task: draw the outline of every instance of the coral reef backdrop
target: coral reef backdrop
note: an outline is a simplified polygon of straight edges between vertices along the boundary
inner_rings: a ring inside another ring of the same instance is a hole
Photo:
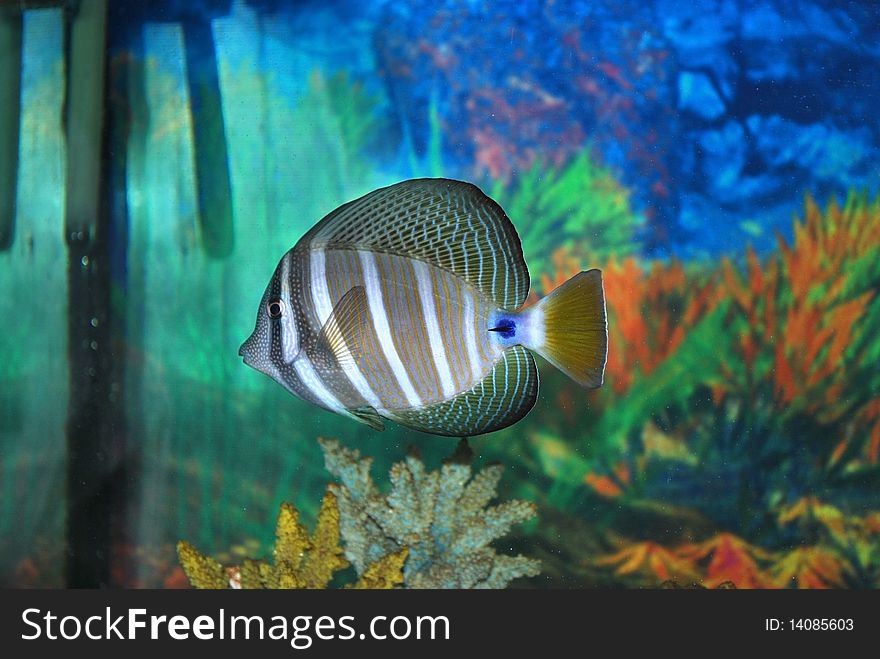
[[[116,152],[127,177],[112,193],[119,232],[113,267],[113,359],[125,368],[124,390],[109,393],[125,411],[126,444],[118,457],[129,474],[124,527],[109,552],[115,586],[187,586],[175,544],[196,585],[330,586],[343,584],[566,587],[689,585],[786,588],[880,586],[880,127],[880,4],[815,0],[588,1],[285,2],[281,0],[163,0],[152,3],[112,3],[111,113],[127,139]],[[370,190],[413,175],[472,179],[505,208],[520,235],[532,277],[531,304],[581,269],[603,270],[611,341],[604,388],[587,393],[542,363],[540,400],[522,423],[472,442],[472,463],[442,463],[452,444],[395,427],[379,433],[303,403],[240,362],[236,349],[252,329],[254,307],[278,259],[322,214]],[[24,25],[17,230],[12,245],[0,252],[0,317],[16,319],[0,335],[0,582],[7,585],[62,586],[65,547],[65,419],[69,402],[64,259],[63,19],[59,9],[28,13]],[[194,163],[219,163],[230,183],[222,233],[201,206],[205,183]],[[193,138],[205,105],[223,119],[223,145]]]

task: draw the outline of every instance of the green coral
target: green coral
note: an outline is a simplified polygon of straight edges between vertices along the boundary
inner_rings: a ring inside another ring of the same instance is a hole
[[[365,575],[371,565],[399,551],[400,547],[409,547],[409,555],[404,570],[404,585],[408,588],[502,588],[518,577],[538,575],[539,562],[530,558],[498,554],[490,545],[492,541],[505,535],[513,525],[530,519],[537,514],[533,503],[513,500],[490,507],[503,470],[500,465],[489,466],[474,475],[470,466],[456,456],[445,463],[439,471],[427,471],[419,457],[412,455],[390,468],[391,491],[386,496],[381,493],[370,476],[371,458],[361,458],[358,451],[345,448],[336,440],[321,438],[320,443],[324,451],[326,468],[342,482],[330,488],[339,500],[340,528],[347,555],[359,575]]]
[[[276,527],[276,539],[272,563],[260,560],[246,559],[238,566],[225,567],[216,560],[201,553],[192,544],[182,541],[178,544],[178,558],[192,586],[201,589],[235,588],[250,589],[327,589],[336,572],[350,567],[339,544],[340,534],[340,518],[336,495],[326,492],[314,534],[310,537],[307,530],[299,521],[299,512],[291,504],[281,504]],[[403,582],[402,568],[407,556],[407,549],[403,547],[368,566],[354,588],[393,588]]]
[[[338,122],[342,142],[350,159],[354,159],[363,155],[364,150],[378,143],[387,129],[382,115],[379,111],[381,100],[367,91],[361,82],[350,80],[347,72],[338,72],[325,79],[323,86],[318,75],[314,75],[310,83],[310,96],[320,96],[326,93],[326,100]]]

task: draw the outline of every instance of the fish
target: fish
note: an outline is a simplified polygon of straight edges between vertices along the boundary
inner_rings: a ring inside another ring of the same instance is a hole
[[[472,183],[444,178],[407,179],[339,206],[318,222],[281,258],[260,300],[254,330],[238,350],[245,364],[271,377],[294,395],[317,406],[383,431],[386,419],[418,431],[449,437],[471,437],[500,430],[521,420],[536,404],[540,380],[533,353],[537,353],[586,389],[602,386],[609,345],[602,271],[593,269],[578,273],[535,304],[524,308],[531,282],[517,230],[500,206]]]

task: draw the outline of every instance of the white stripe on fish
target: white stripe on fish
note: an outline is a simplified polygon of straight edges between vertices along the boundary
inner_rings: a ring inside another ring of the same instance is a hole
[[[438,321],[435,296],[434,296],[430,270],[424,262],[413,259],[412,263],[415,273],[422,310],[428,335],[430,351],[440,379],[444,396],[448,398],[457,393],[449,365],[449,357],[446,353],[440,326]]]
[[[462,313],[463,319],[463,325],[462,330],[466,345],[468,357],[474,382],[478,382],[483,376],[480,366],[482,361],[478,352],[474,322],[474,310],[475,302],[471,291],[465,290],[463,295],[464,303],[464,309]]]
[[[294,368],[303,386],[323,405],[329,409],[338,413],[346,414],[347,410],[342,404],[327,388],[321,380],[308,358],[304,356],[294,362]]]
[[[310,275],[311,291],[319,326],[323,327],[333,310],[326,279],[325,266],[325,253],[323,248],[313,248],[310,252],[310,256],[309,271]]]
[[[392,371],[409,405],[413,407],[419,407],[423,404],[410,379],[393,342],[392,333],[384,306],[384,299],[382,293],[382,287],[377,268],[374,255],[369,251],[358,250],[361,263],[368,304],[375,331],[379,341],[379,347]]]
[[[283,307],[282,315],[280,320],[282,356],[285,362],[289,364],[294,360],[299,352],[299,343],[292,303],[290,276],[292,253],[288,252],[283,259],[281,282],[281,299]]]
[[[313,248],[310,253],[310,276],[312,296],[319,325],[323,327],[333,311],[333,306],[330,299],[329,286],[327,280],[325,252],[323,248]],[[355,390],[373,407],[378,410],[384,410],[379,398],[369,385],[356,363],[342,364],[343,372]]]

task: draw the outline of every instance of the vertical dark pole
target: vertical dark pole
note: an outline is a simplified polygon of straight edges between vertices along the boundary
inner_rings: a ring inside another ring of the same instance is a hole
[[[68,470],[67,475],[67,545],[66,580],[69,587],[102,587],[110,584],[110,562],[124,496],[124,433],[120,408],[121,380],[115,381],[111,340],[114,320],[111,310],[111,264],[107,200],[101,189],[106,178],[105,128],[106,30],[107,0],[80,0],[66,24],[67,76],[64,118],[67,143],[66,223],[69,260],[68,353],[70,372],[70,404],[67,423]]]
[[[231,190],[224,119],[222,106],[216,50],[210,23],[205,17],[186,17],[182,20],[194,139],[195,172],[203,246],[208,255],[217,258],[229,257],[233,248],[233,236]]]
[[[19,144],[22,35],[22,17],[17,8],[0,7],[0,251],[8,249],[12,244],[14,238]]]
[[[137,499],[138,488],[126,485],[140,482],[142,462],[142,421],[137,402],[132,408],[128,401],[138,401],[142,371],[143,324],[142,309],[142,277],[131,275],[132,261],[129,257],[131,224],[127,191],[132,175],[128,156],[130,143],[141,144],[145,138],[145,107],[143,44],[143,29],[140,17],[130,15],[131,5],[112,1],[108,8],[108,57],[105,166],[109,207],[108,231],[110,252],[110,299],[112,311],[109,327],[112,332],[110,378],[113,416],[116,420],[113,445],[116,457],[124,455],[124,465],[119,461],[111,487],[112,542],[114,546],[134,544],[131,521],[140,509]],[[132,585],[137,570],[132,553],[115,551],[110,560],[111,586],[124,587]],[[134,257],[135,271],[142,262]]]

